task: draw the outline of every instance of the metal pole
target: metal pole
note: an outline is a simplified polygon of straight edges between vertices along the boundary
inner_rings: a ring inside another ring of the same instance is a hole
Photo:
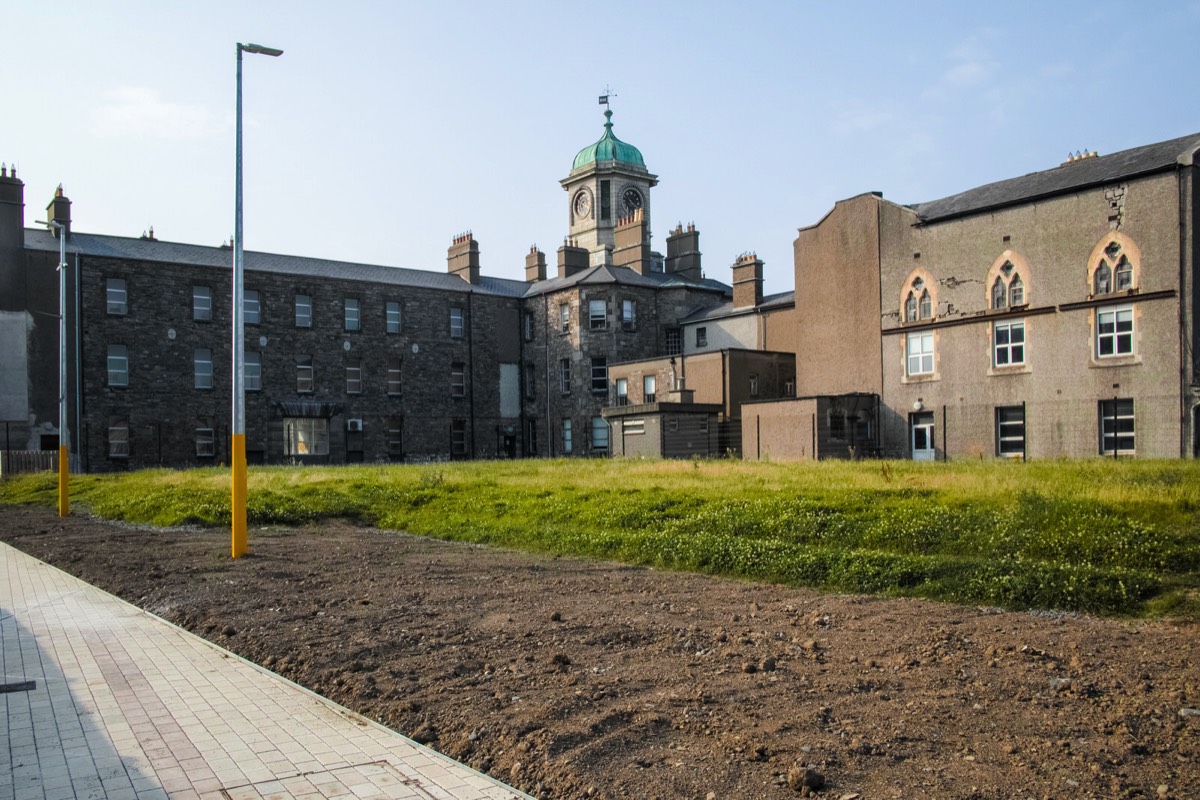
[[[57,231],[60,242],[60,260],[58,269],[60,281],[59,316],[59,336],[60,344],[59,361],[59,423],[58,472],[58,516],[63,517],[69,516],[69,446],[70,442],[67,407],[66,291],[66,247],[67,229],[63,224],[52,220],[49,224]]]
[[[247,473],[245,447],[243,282],[244,261],[243,242],[243,165],[242,134],[242,51],[276,57],[283,51],[254,44],[237,43],[236,99],[235,216],[233,251],[232,332],[232,417],[231,446],[232,479],[231,516],[231,552],[234,559],[247,553],[246,518]]]

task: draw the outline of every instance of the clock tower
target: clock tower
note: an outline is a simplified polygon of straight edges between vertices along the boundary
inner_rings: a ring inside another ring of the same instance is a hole
[[[650,189],[658,183],[657,176],[648,172],[639,149],[618,139],[613,133],[612,110],[605,109],[605,132],[598,141],[582,149],[576,156],[570,173],[561,183],[569,198],[569,236],[577,246],[588,250],[592,265],[605,263],[606,249],[611,250],[615,243],[614,231],[619,220],[641,209],[648,238],[650,229]]]

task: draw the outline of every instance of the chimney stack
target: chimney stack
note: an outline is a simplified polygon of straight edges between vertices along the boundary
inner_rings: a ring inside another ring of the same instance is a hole
[[[469,231],[454,237],[452,245],[448,249],[448,273],[456,275],[472,284],[477,284],[480,278],[479,247],[471,232]]]
[[[557,250],[558,261],[558,278],[567,278],[585,270],[589,267],[589,255],[586,248],[580,247],[571,239],[564,239],[564,245]]]
[[[732,267],[733,277],[733,300],[732,305],[734,309],[749,308],[757,307],[761,303],[763,294],[763,262],[757,258],[756,253],[743,253],[735,262]]]
[[[666,273],[671,274],[676,274],[688,280],[698,281],[702,278],[701,261],[701,254],[699,250],[699,234],[694,225],[690,222],[686,229],[681,223],[667,236]]]
[[[531,283],[546,280],[546,258],[544,253],[538,249],[536,245],[532,245],[525,261],[525,280]]]
[[[24,184],[17,176],[15,166],[10,171],[6,164],[0,167],[0,311],[21,310],[27,308],[24,250]]]
[[[620,218],[614,231],[615,241],[613,253],[613,265],[628,267],[645,276],[651,271],[650,234],[644,219],[644,210],[638,207],[628,216]]]
[[[56,189],[54,197],[47,207],[47,220],[61,224],[67,235],[70,236],[71,221],[70,200],[64,196],[61,183]],[[52,226],[51,229],[56,238],[59,234],[58,229]]]

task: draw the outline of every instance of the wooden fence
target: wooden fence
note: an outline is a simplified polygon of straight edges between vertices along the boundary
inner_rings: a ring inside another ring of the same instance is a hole
[[[58,451],[28,450],[0,450],[0,477],[44,471],[58,471]],[[80,471],[79,457],[76,453],[70,456],[69,468],[71,473],[75,474]]]

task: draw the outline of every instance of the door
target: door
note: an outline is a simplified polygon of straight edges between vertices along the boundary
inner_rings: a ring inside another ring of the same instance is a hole
[[[932,412],[911,414],[910,418],[912,459],[916,461],[930,461],[935,460],[934,416]]]

